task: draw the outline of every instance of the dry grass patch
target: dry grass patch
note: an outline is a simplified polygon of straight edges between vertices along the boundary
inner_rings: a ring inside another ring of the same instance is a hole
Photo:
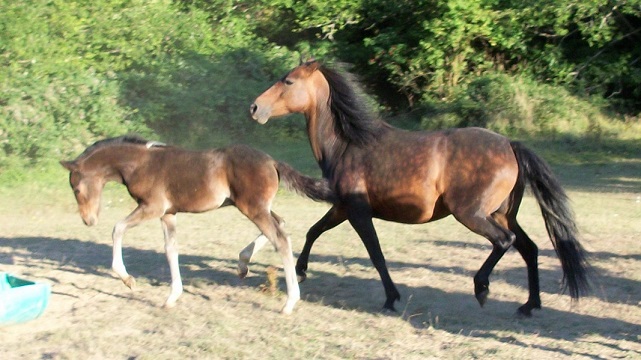
[[[54,285],[49,308],[41,318],[25,324],[0,328],[3,345],[0,354],[2,359],[159,359],[182,358],[411,359],[512,358],[641,358],[641,220],[639,193],[570,192],[586,247],[592,252],[596,273],[594,294],[575,304],[558,291],[562,272],[533,199],[526,198],[519,220],[539,247],[543,309],[529,319],[514,318],[515,309],[527,299],[526,270],[517,252],[509,251],[494,270],[489,301],[481,310],[473,295],[473,275],[490,252],[489,243],[449,218],[432,224],[412,226],[376,221],[377,227],[392,276],[402,295],[397,314],[380,314],[384,298],[383,288],[356,233],[346,224],[324,234],[312,250],[308,280],[300,285],[303,299],[290,317],[277,313],[284,300],[284,281],[278,281],[276,291],[260,291],[270,285],[266,271],[274,265],[282,278],[281,260],[269,245],[254,258],[246,281],[236,277],[237,253],[259,233],[234,207],[199,215],[179,215],[178,234],[185,291],[176,308],[168,311],[159,308],[169,291],[169,272],[164,255],[161,227],[155,220],[128,231],[124,243],[125,263],[139,285],[132,292],[111,274],[111,227],[131,210],[132,204],[124,192],[112,189],[105,194],[100,225],[86,229],[77,216],[72,196],[66,189],[37,195],[1,194],[0,217],[4,222],[0,242],[0,269]],[[306,231],[329,207],[284,193],[279,196],[273,209],[285,218],[296,255],[302,247]]]

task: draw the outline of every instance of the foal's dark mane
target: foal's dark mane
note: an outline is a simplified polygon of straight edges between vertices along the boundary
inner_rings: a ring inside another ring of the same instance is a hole
[[[126,135],[118,137],[109,138],[97,141],[86,149],[78,158],[83,158],[89,156],[97,150],[107,147],[124,144],[141,145],[145,145],[149,143],[149,141],[140,136],[136,135]],[[153,143],[153,146],[159,146],[161,143]]]
[[[324,76],[329,84],[330,92],[329,106],[333,117],[335,121],[335,129],[341,138],[358,146],[364,145],[376,138],[382,129],[390,126],[378,118],[369,108],[365,103],[364,99],[353,75],[346,72],[339,72],[331,69],[321,64],[319,70]]]

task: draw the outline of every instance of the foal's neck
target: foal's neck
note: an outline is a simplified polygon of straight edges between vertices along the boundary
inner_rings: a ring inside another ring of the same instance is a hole
[[[137,145],[129,145],[127,146],[123,146],[111,148],[105,148],[93,155],[92,161],[102,167],[103,175],[106,181],[126,182],[129,174],[138,167],[144,159],[143,153],[149,150],[143,146]]]

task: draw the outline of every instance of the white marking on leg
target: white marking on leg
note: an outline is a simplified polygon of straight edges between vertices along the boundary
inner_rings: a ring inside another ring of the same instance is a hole
[[[182,295],[183,289],[179,266],[179,258],[178,245],[175,236],[175,232],[176,220],[175,215],[166,214],[161,219],[165,240],[165,249],[166,255],[170,269],[171,277],[171,291],[163,307],[168,308],[174,307],[178,298]]]
[[[285,304],[281,311],[284,314],[291,314],[296,304],[300,298],[300,291],[295,270],[290,238],[288,236],[285,248],[281,248],[277,249],[283,261],[285,277],[287,288],[287,299]]]
[[[135,284],[135,279],[127,273],[126,267],[125,267],[122,254],[122,242],[125,230],[127,229],[127,224],[125,220],[124,220],[117,223],[113,229],[112,238],[113,242],[112,257],[112,269],[128,287],[133,288]]]
[[[247,275],[248,271],[248,264],[255,253],[256,253],[267,243],[268,239],[264,234],[261,234],[253,241],[249,244],[239,253],[239,257],[238,270],[239,277],[243,278]]]

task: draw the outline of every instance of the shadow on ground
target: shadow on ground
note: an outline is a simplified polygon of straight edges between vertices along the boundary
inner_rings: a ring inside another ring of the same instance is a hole
[[[397,285],[404,299],[396,305],[401,317],[418,329],[432,327],[452,333],[518,344],[518,340],[511,336],[503,337],[499,334],[509,330],[569,341],[583,341],[584,333],[575,329],[591,328],[591,334],[599,334],[608,339],[637,341],[639,326],[621,319],[605,318],[549,308],[545,308],[529,319],[518,319],[512,315],[520,304],[490,298],[484,309],[479,308],[472,294],[470,284],[461,284],[461,291],[452,293],[428,286],[406,286],[401,279],[397,279]],[[107,277],[110,273],[111,246],[73,239],[62,239],[42,237],[25,237],[21,238],[0,238],[0,246],[14,248],[14,254],[0,254],[0,264],[12,264],[16,255],[33,267],[68,268],[81,273]],[[314,262],[336,262],[336,256],[312,256],[310,264],[310,278],[300,286],[304,300],[343,309],[375,313],[379,312],[384,300],[382,285],[377,278],[364,279],[349,275],[341,276],[331,273],[314,271]],[[189,284],[190,279],[198,279],[209,284],[241,284],[245,286],[258,286],[262,280],[257,277],[242,282],[237,278],[235,270],[236,263],[235,259],[228,260],[207,256],[184,254],[181,258],[181,270],[184,281]],[[146,278],[152,285],[167,284],[169,280],[169,273],[163,253],[127,247],[123,249],[129,272],[134,276]],[[394,270],[406,268],[426,268],[436,272],[458,273],[473,276],[461,267],[435,267],[428,264],[417,264],[402,262],[388,262],[388,266]],[[525,278],[525,268],[506,270],[503,278],[510,282],[514,272],[519,272],[519,278]],[[355,258],[348,261],[368,266],[375,273],[367,258]],[[620,256],[610,253],[596,253],[596,257],[615,260]],[[605,285],[630,280],[606,277],[602,280]],[[542,279],[561,275],[548,273],[545,269],[541,274]],[[214,269],[209,266],[213,262],[223,262],[223,268]],[[463,246],[455,242],[443,242],[442,246]],[[553,251],[543,251],[541,256],[554,256]],[[526,296],[525,284],[520,280],[514,283],[523,287]],[[627,299],[606,299],[610,301],[622,302]],[[641,284],[634,282],[631,286],[638,288]],[[51,278],[52,283],[59,283],[57,279]],[[632,255],[636,260],[640,255]]]

